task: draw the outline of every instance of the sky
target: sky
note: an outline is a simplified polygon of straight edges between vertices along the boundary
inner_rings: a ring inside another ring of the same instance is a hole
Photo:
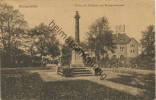
[[[60,26],[64,32],[70,36],[75,36],[75,26],[74,19],[75,11],[79,11],[80,17],[80,40],[85,42],[87,34],[89,26],[97,19],[104,16],[108,19],[109,23],[110,26],[113,31],[115,31],[115,26],[118,25],[125,25],[125,31],[128,36],[133,37],[137,40],[139,41],[141,39],[142,35],[141,36],[141,31],[145,30],[148,25],[154,24],[154,0],[5,0],[8,4],[12,5],[17,9],[24,15],[25,19],[28,23],[29,27],[33,27],[40,24],[42,22],[43,22],[48,25],[52,19],[54,19],[56,24]],[[117,5],[115,6],[104,6],[105,5]],[[91,6],[83,6],[85,5],[93,5]],[[99,5],[103,5],[103,6],[99,6]],[[32,6],[34,7],[29,7]]]

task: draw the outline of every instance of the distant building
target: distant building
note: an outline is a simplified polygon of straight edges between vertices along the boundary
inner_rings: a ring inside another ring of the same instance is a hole
[[[115,47],[113,54],[110,50],[108,53],[109,58],[115,57],[116,58],[132,58],[137,57],[140,53],[141,55],[142,49],[141,45],[135,38],[131,37],[133,38],[129,37],[126,33],[120,33],[116,34],[113,34],[113,43],[115,43],[116,47],[116,49]],[[90,56],[95,57],[95,53],[93,49],[93,51],[89,50],[87,50],[87,52]],[[99,56],[103,57],[106,55],[101,55]]]
[[[114,57],[118,58],[127,57],[125,58],[130,58],[138,56],[140,52],[139,50],[141,49],[139,48],[140,46],[139,42],[134,38],[130,38],[130,37],[125,34],[127,33],[116,33],[118,34],[113,34],[113,43],[117,44],[116,45],[116,47],[114,51],[116,52],[112,53],[109,53],[109,56],[110,58],[114,56]]]
[[[142,53],[142,47],[140,43],[134,38],[133,37],[129,37],[125,32],[125,25],[117,25],[116,27],[115,34],[113,34],[113,42],[116,46],[116,47],[113,53],[110,51],[108,51],[108,54],[109,58],[115,57],[116,58],[132,58],[136,57],[140,54]],[[94,50],[90,51],[92,50],[87,50],[87,52],[90,56],[95,57],[95,53]],[[107,55],[107,54],[105,55],[100,55],[100,57],[108,56]],[[103,48],[106,49],[107,51],[107,48]]]

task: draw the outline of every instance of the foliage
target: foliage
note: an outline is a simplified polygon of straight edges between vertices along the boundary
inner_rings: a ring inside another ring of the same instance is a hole
[[[27,23],[24,19],[24,17],[19,11],[15,9],[11,6],[8,5],[4,3],[0,3],[0,30],[1,42],[3,46],[3,48],[7,47],[11,47],[10,46],[17,43],[18,42],[16,38],[21,36],[22,33],[22,36],[25,32],[24,31],[25,27],[26,29]]]
[[[50,28],[42,23],[41,24],[37,26],[32,29],[31,30],[31,34],[35,40],[33,44],[34,47],[36,47],[37,51],[40,55],[40,56],[51,55],[53,57],[55,57],[59,55],[60,53],[58,45],[59,47],[59,43],[57,39],[56,38],[56,34],[51,30],[50,29]]]
[[[31,29],[28,29],[27,23],[24,19],[24,17],[18,10],[14,9],[14,7],[1,2],[0,3],[0,54],[3,60],[2,66],[13,67],[17,66],[15,67],[21,66],[19,67],[26,66],[40,66],[43,54],[44,55],[52,55],[50,56],[54,58],[60,54],[60,52],[59,47],[58,49],[59,44],[58,40],[56,38],[56,34],[47,26],[42,23],[39,25]],[[40,55],[40,56],[37,55],[41,54]]]
[[[155,34],[154,25],[151,25],[147,27],[147,30],[143,31],[142,34],[143,35],[141,40],[141,44],[142,44],[144,51],[142,52],[146,55],[148,55],[154,57],[155,53]]]
[[[148,29],[142,32],[142,37],[141,41],[142,47],[143,48],[142,55],[141,53],[138,57],[131,59],[131,65],[135,65],[136,64],[139,68],[144,69],[154,69],[155,65],[155,34],[154,25],[150,25],[146,28]]]
[[[137,57],[130,60],[131,65],[129,65],[133,67],[133,65],[137,65],[138,68],[145,69],[154,69],[155,67],[155,61],[151,59],[151,56],[143,55],[144,54],[140,55]]]
[[[108,55],[108,51],[109,51],[113,52],[115,47],[115,44],[113,43],[112,32],[109,27],[108,20],[104,17],[102,17],[98,19],[90,26],[88,34],[88,46],[91,50],[95,52],[96,60],[99,61],[100,59],[100,55]]]
[[[7,48],[6,49],[1,51],[0,54],[2,59],[0,60],[4,63],[2,63],[2,67],[27,67],[31,66],[34,67],[38,66],[39,67],[41,63],[40,64],[41,60],[39,57],[34,57],[36,56],[32,57],[30,56],[25,54],[24,51],[17,48],[12,47],[11,50],[11,54],[13,54],[9,56],[8,51],[9,50],[11,49]],[[9,60],[11,56],[12,60],[11,58],[10,62],[8,62],[8,58]]]
[[[63,45],[62,48],[62,58],[61,59],[62,63],[61,61],[62,65],[70,65],[72,52],[71,48],[67,45]]]
[[[2,2],[0,2],[0,37],[1,53],[0,51],[3,60],[5,60],[2,64],[2,66],[15,66],[16,62],[18,62],[17,59],[20,56],[24,55],[24,51],[19,48],[22,48],[21,43],[23,37],[27,37],[26,34],[27,27],[27,23],[24,19],[24,16],[17,10],[13,8],[13,6],[8,5]]]

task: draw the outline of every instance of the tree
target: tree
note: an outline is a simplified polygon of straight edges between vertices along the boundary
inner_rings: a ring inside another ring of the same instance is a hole
[[[145,67],[143,68],[153,69],[155,65],[155,34],[154,25],[150,25],[146,28],[148,29],[142,32],[142,37],[141,42],[143,50],[142,54],[137,57],[134,62],[137,64],[138,64],[139,67]]]
[[[102,17],[98,19],[90,26],[88,34],[88,45],[91,50],[95,52],[96,60],[97,62],[100,61],[100,55],[104,55],[106,56],[108,55],[108,51],[109,51],[113,52],[115,47],[115,44],[113,43],[112,32],[110,29],[108,22],[108,20],[104,17]]]
[[[24,16],[17,10],[13,8],[14,7],[8,5],[4,3],[0,3],[0,25],[2,40],[3,45],[4,49],[6,47],[10,47],[10,45],[13,39],[11,38],[16,37],[22,33],[24,33],[24,30],[23,29],[27,26],[27,22],[24,20]]]
[[[31,30],[31,34],[35,41],[34,42],[32,45],[36,47],[37,51],[40,55],[41,59],[43,57],[41,56],[51,55],[51,57],[55,57],[59,55],[60,53],[59,46],[59,42],[56,38],[56,35],[54,31],[49,28],[49,27],[42,23],[41,24],[37,26],[32,29]]]
[[[62,65],[69,65],[71,61],[72,52],[72,48],[69,47],[68,44],[64,44],[62,47],[62,55],[61,62],[62,60]]]
[[[150,25],[146,28],[148,29],[142,32],[142,34],[143,36],[141,40],[141,43],[144,51],[143,52],[144,54],[150,56],[154,56],[155,54],[155,34],[154,25]]]
[[[137,64],[138,67],[142,69],[154,69],[155,65],[155,34],[154,25],[149,25],[145,31],[142,31],[142,37],[141,42],[143,51],[142,52],[140,55],[130,60],[130,64],[133,65]]]
[[[15,51],[19,51],[14,49],[19,49],[18,46],[21,42],[19,38],[25,34],[25,33],[24,29],[25,30],[27,26],[27,22],[24,20],[24,16],[17,10],[13,8],[13,6],[8,5],[2,2],[0,2],[0,34],[1,40],[0,38],[0,43],[2,46],[3,53],[2,53],[3,55],[7,54],[8,55],[7,58],[8,64],[12,65],[10,64],[16,61],[14,60],[16,59],[14,59],[16,55]]]

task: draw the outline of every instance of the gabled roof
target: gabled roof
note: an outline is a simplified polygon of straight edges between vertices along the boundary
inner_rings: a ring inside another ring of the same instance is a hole
[[[136,39],[132,37],[131,40],[132,40],[138,43],[138,41]]]
[[[121,33],[117,34],[113,34],[113,42],[117,44],[128,44],[131,40],[131,38],[130,37],[125,34],[127,33],[119,34]],[[134,39],[134,38],[133,37],[133,39]]]

